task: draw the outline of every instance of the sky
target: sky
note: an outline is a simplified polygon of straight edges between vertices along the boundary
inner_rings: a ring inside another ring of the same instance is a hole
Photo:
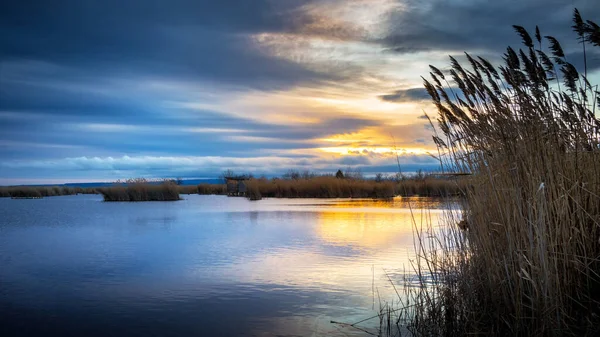
[[[600,7],[595,0],[514,0],[496,1],[468,0],[233,0],[210,1],[200,0],[67,0],[41,1],[4,1],[0,6],[0,184],[106,181],[135,177],[217,177],[224,169],[270,176],[292,169],[334,173],[337,169],[360,168],[365,174],[397,171],[396,153],[403,171],[436,170],[439,164],[430,154],[436,152],[424,112],[436,116],[423,89],[421,76],[429,74],[429,63],[446,69],[449,55],[461,56],[466,51],[498,63],[507,45],[519,46],[519,40],[510,25],[517,24],[532,30],[539,25],[543,35],[557,36],[576,65],[582,54],[570,29],[573,7],[579,8],[584,18],[600,21]],[[600,54],[592,52],[588,65],[591,79],[599,78]]]

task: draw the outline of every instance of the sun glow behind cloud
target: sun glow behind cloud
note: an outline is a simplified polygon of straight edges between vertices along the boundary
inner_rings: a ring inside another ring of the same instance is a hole
[[[396,155],[403,155],[407,154],[416,155],[428,155],[432,152],[428,149],[424,148],[397,149],[385,147],[359,147],[355,146],[349,147],[339,146],[341,147],[323,147],[319,149],[322,151],[328,153],[343,155],[357,156],[368,155],[376,155],[386,157],[394,157],[394,159]]]

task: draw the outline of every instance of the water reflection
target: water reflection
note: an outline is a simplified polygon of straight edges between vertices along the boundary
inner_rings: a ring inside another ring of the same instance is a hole
[[[325,242],[335,245],[340,246],[363,247],[377,249],[383,249],[399,243],[403,242],[412,237],[413,222],[411,214],[407,212],[383,213],[376,213],[370,212],[360,213],[338,212],[322,212],[317,215],[317,233]]]
[[[363,335],[356,331],[340,330],[329,321],[356,321],[373,314],[375,288],[383,300],[394,298],[394,293],[384,272],[399,273],[410,268],[413,240],[413,225],[435,220],[444,206],[438,201],[422,198],[381,200],[288,200],[274,199],[252,202],[240,198],[185,196],[186,200],[175,203],[103,203],[97,196],[74,196],[42,199],[37,201],[0,199],[0,305],[0,323],[9,336],[47,334],[99,336],[110,335],[259,335]]]

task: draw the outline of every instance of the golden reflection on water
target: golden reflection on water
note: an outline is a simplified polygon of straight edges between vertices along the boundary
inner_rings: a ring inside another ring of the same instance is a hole
[[[297,205],[296,210],[290,214],[304,210],[315,217],[310,216],[302,226],[317,240],[310,243],[282,249],[265,251],[258,255],[245,257],[229,270],[235,278],[249,282],[284,285],[305,288],[316,288],[325,291],[343,290],[354,291],[367,299],[371,297],[373,279],[382,286],[389,285],[383,270],[395,273],[401,273],[411,268],[411,258],[414,254],[413,230],[415,225],[435,223],[442,212],[441,202],[424,198],[384,200],[334,200],[319,202],[318,208],[310,201]]]
[[[380,247],[380,248],[387,247],[398,241],[399,237],[412,234],[412,221],[409,213],[358,213],[336,212],[323,212],[318,214],[318,221],[316,231],[319,237],[323,240],[331,244],[342,246],[350,245],[355,246],[375,248]]]
[[[329,204],[329,208],[319,213],[317,219],[317,233],[321,239],[331,244],[342,246],[354,246],[381,249],[410,241],[412,244],[412,234],[415,225],[425,224],[431,221],[435,221],[442,205],[441,201],[428,198],[396,198],[387,200],[346,200]]]
[[[305,209],[315,213],[316,218],[313,235],[320,241],[319,245],[270,253],[241,267],[246,269],[245,275],[252,277],[254,282],[278,284],[333,293],[339,296],[352,298],[349,311],[360,312],[353,316],[325,316],[317,318],[305,317],[282,317],[270,320],[271,326],[281,325],[286,332],[296,331],[301,335],[308,325],[319,335],[354,336],[357,331],[339,330],[329,322],[333,319],[350,322],[358,321],[370,316],[368,309],[379,307],[379,299],[384,301],[397,300],[394,288],[389,281],[388,275],[412,273],[411,261],[414,255],[413,236],[415,225],[436,224],[444,206],[441,201],[427,198],[396,198],[389,200],[342,200],[326,201],[314,208],[315,204],[304,204]],[[377,321],[363,323],[364,327],[377,327]],[[394,282],[401,282],[397,277]]]
[[[393,197],[395,198],[383,199],[350,199],[336,200],[326,205],[332,208],[356,209],[361,210],[372,208],[393,209],[412,209],[416,210],[421,209],[442,209],[446,203],[441,200],[443,199],[423,197]]]

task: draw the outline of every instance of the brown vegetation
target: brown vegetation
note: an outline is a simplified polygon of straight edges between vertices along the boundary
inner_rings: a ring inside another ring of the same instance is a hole
[[[95,188],[67,187],[69,186],[9,186],[7,187],[0,187],[0,197],[27,198],[37,198],[53,196],[71,195],[80,194],[94,194],[98,193]]]
[[[178,185],[177,188],[179,193],[182,194],[198,194],[199,190],[197,185]]]
[[[598,335],[600,319],[600,123],[594,114],[600,92],[587,81],[585,68],[581,74],[566,59],[558,41],[550,36],[543,39],[537,28],[533,39],[523,27],[515,27],[525,46],[522,50],[507,49],[502,67],[496,68],[484,59],[466,56],[471,66],[468,70],[452,57],[450,75],[457,89],[452,89],[446,80],[446,74],[432,66],[432,82],[424,82],[439,112],[439,133],[434,138],[444,156],[440,158],[446,169],[472,173],[464,192],[463,213],[469,226],[464,231],[453,225],[448,231],[443,231],[432,240],[422,239],[419,243],[419,258],[415,266],[420,286],[409,289],[410,304],[393,314],[398,319],[411,315],[408,325],[415,334],[454,336],[475,335],[518,336],[541,335]],[[592,22],[585,22],[575,10],[573,27],[583,47],[600,46],[600,28]],[[451,222],[455,224],[460,221],[449,213]],[[550,50],[549,55],[542,51],[547,43]]]
[[[459,183],[455,180],[429,177],[406,179],[400,181],[390,180],[379,181],[362,179],[338,178],[331,176],[315,176],[307,179],[252,179],[247,182],[248,191],[246,196],[255,200],[263,197],[286,198],[387,198],[400,195],[405,196],[430,196],[434,197],[456,195],[459,191]]]
[[[131,179],[117,185],[105,188],[100,188],[99,191],[104,197],[104,201],[173,201],[180,200],[179,193],[179,186],[172,181],[166,180],[160,183],[151,183],[144,179]]]
[[[200,184],[197,186],[198,194],[205,195],[226,195],[227,193],[226,185],[224,184]]]

